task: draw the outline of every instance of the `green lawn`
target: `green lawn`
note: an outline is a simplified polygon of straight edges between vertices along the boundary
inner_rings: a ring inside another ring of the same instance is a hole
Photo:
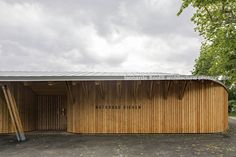
[[[230,115],[228,116],[235,116],[236,118],[236,112],[232,112],[228,114]]]

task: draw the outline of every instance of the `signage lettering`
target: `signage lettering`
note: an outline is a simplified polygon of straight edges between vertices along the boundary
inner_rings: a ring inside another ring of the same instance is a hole
[[[141,109],[141,105],[96,105],[95,108],[98,109]]]

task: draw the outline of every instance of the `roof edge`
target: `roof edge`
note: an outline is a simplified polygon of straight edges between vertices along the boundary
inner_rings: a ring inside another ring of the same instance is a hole
[[[210,76],[198,76],[188,75],[168,74],[162,75],[164,74],[159,75],[150,73],[141,74],[143,73],[135,73],[131,74],[113,75],[98,75],[100,74],[94,75],[67,75],[69,76],[63,75],[57,76],[53,75],[43,76],[24,76],[20,75],[10,76],[0,76],[0,82],[22,82],[27,81],[31,82],[42,81],[103,81],[122,80],[207,80],[212,81],[221,85],[222,86],[228,91],[227,87],[221,82],[215,78]]]

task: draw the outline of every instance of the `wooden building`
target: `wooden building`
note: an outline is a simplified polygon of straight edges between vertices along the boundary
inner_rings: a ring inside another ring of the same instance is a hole
[[[0,83],[1,87],[0,96],[0,133],[11,133],[15,132],[19,141],[24,140],[24,132],[39,130],[42,131],[65,131],[73,133],[212,133],[225,131],[228,127],[228,95],[226,87],[220,82],[208,77],[200,77],[185,75],[175,75],[159,73],[100,73],[66,72],[0,72]]]

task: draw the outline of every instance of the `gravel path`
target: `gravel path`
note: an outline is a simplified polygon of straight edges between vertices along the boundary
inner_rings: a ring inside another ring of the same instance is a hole
[[[207,134],[149,134],[117,135],[113,134],[107,135],[87,135],[63,133],[59,134],[49,134],[51,133],[44,134],[35,132],[26,134],[28,141],[21,143],[16,143],[14,135],[0,135],[0,157],[31,157],[35,156],[40,157],[62,157],[66,156],[71,157],[77,157],[81,156],[88,157],[113,157],[134,157],[141,156],[145,157],[160,156],[168,157],[177,156],[187,157],[192,156],[203,156],[208,157],[219,156],[236,157],[236,120],[229,118],[230,128],[227,133]]]

